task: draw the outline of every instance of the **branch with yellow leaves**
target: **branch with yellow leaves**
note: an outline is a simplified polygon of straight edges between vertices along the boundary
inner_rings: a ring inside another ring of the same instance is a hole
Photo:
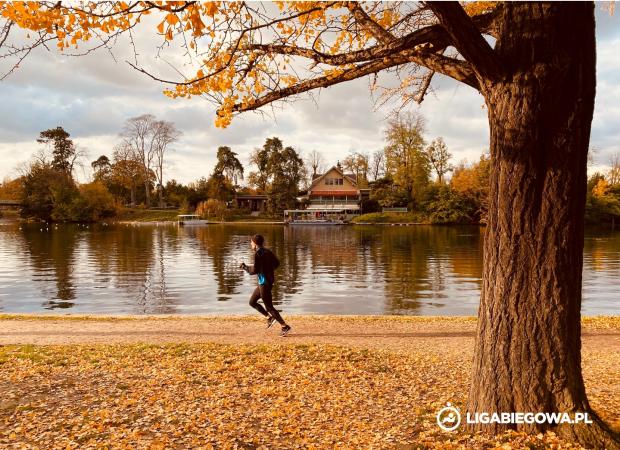
[[[283,89],[272,91],[265,95],[250,101],[245,104],[235,104],[232,111],[239,112],[254,110],[270,103],[316,89],[328,87],[336,84],[370,75],[389,68],[409,63],[414,63],[451,77],[478,89],[478,82],[468,62],[421,50],[404,51],[395,55],[363,64],[347,69],[332,69],[335,71],[327,75],[303,81]]]

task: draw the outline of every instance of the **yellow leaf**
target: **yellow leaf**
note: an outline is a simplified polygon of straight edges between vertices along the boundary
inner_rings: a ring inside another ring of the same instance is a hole
[[[175,13],[171,13],[167,15],[165,19],[170,25],[174,25],[178,23],[179,21],[179,20]]]

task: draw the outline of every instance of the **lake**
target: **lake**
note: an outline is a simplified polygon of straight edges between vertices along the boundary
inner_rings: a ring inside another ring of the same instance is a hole
[[[93,225],[63,224],[46,226],[6,222],[0,224],[0,312],[23,313],[50,312],[112,314],[253,314],[247,301],[257,281],[238,268],[241,262],[252,263],[249,236],[260,232],[281,261],[274,293],[274,303],[287,314],[476,315],[481,285],[483,227],[418,226],[404,227],[360,226],[300,226],[227,224],[180,228],[175,225]],[[584,279],[582,312],[586,315],[616,315],[620,310],[620,232],[588,232],[584,252]]]

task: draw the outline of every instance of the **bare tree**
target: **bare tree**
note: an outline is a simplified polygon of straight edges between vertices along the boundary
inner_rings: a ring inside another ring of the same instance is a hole
[[[432,142],[425,150],[426,155],[430,163],[437,175],[437,180],[441,185],[444,181],[444,175],[448,172],[452,171],[453,169],[452,165],[450,165],[449,161],[452,155],[448,151],[448,149],[442,137],[439,137],[432,141]]]
[[[164,121],[155,121],[152,125],[152,135],[155,170],[155,174],[158,186],[159,200],[159,207],[164,207],[163,190],[163,173],[165,154],[171,144],[177,141],[181,134],[181,132],[177,129],[173,123]]]
[[[306,157],[306,164],[308,168],[308,173],[311,174],[313,180],[318,175],[325,170],[325,164],[326,166],[325,160],[323,156],[320,152],[316,150],[312,150]]]
[[[150,207],[150,179],[149,174],[155,153],[153,134],[154,127],[156,121],[154,116],[150,114],[143,115],[131,118],[126,121],[122,134],[124,146],[130,147],[143,165],[143,176],[145,191],[145,206]]]
[[[371,176],[373,181],[375,181],[381,177],[385,174],[385,154],[383,150],[376,150],[373,154],[370,163],[369,172]]]
[[[609,184],[614,185],[620,184],[620,153],[615,153],[610,159],[611,167],[609,171],[607,176]]]

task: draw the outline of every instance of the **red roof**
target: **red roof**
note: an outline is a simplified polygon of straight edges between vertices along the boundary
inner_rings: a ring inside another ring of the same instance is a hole
[[[312,196],[319,196],[323,195],[336,196],[354,196],[359,195],[359,191],[349,190],[314,190],[309,194]]]

